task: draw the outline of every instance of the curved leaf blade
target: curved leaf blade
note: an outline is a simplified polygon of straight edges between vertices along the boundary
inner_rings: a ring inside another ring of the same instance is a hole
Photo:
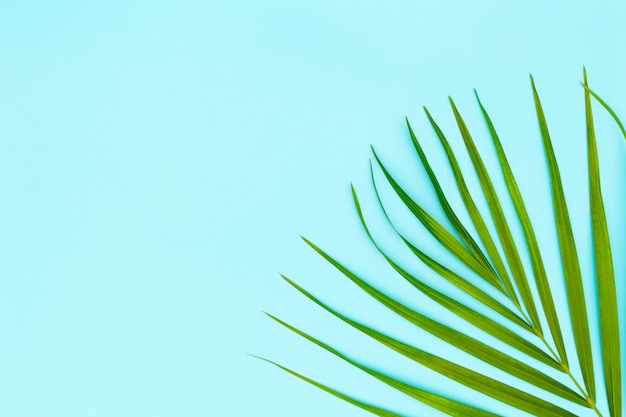
[[[273,361],[254,355],[248,355],[269,363],[297,377],[302,380],[323,390],[332,395],[380,417],[404,417],[401,415],[396,413],[371,404],[366,403],[327,386],[290,369]]]
[[[488,255],[501,281],[506,289],[506,293],[521,311],[521,307],[512,283],[503,261],[480,212],[477,207],[470,193],[455,155],[446,138],[426,107],[423,108],[431,125],[443,147],[454,176],[460,194],[467,210],[480,238],[484,245]]]
[[[486,123],[495,148],[509,195],[513,202],[514,208],[521,225],[530,257],[536,284],[542,307],[554,342],[560,359],[564,365],[568,367],[567,355],[560,325],[544,264],[533,227],[531,222],[522,196],[495,128],[477,93],[475,92],[478,103]]]
[[[534,81],[531,75],[531,83],[540,132],[549,170],[556,227],[562,264],[569,310],[575,344],[585,386],[590,399],[595,403],[595,382],[587,310],[577,252],[566,202],[563,190],[560,173],[552,145],[543,109],[536,88]]]
[[[526,274],[523,267],[520,257],[498,197],[490,177],[468,129],[453,100],[450,98],[449,100],[460,132],[480,183],[484,195],[501,244],[510,269],[523,303],[538,334],[541,335],[541,328],[539,319]]]
[[[470,405],[465,404],[452,399],[437,395],[401,381],[388,375],[373,369],[357,361],[352,359],[345,354],[304,332],[270,314],[266,313],[269,317],[290,330],[324,349],[393,388],[418,400],[434,408],[453,416],[463,417],[467,416],[488,417],[497,417],[497,415]]]
[[[405,205],[434,237],[453,255],[478,275],[497,288],[504,292],[502,285],[495,275],[476,259],[467,247],[466,247],[443,226],[438,222],[408,195],[389,172],[384,165],[373,150],[374,157],[390,185]]]
[[[402,310],[402,316],[418,327],[423,329],[444,341],[489,364],[499,369],[549,392],[580,405],[589,406],[587,402],[578,394],[559,382],[539,371],[533,367],[463,333],[435,321],[405,306],[391,308],[397,312]],[[321,301],[285,276],[281,275],[288,283],[312,301],[346,323],[379,341],[382,334],[345,316]],[[393,343],[398,343],[398,341],[383,335],[384,338]]]
[[[590,95],[589,90],[585,90],[585,114],[587,129],[588,164],[589,178],[590,207],[592,224],[593,248],[598,295],[601,348],[604,378],[611,417],[622,417],[622,404],[621,397],[622,393],[621,370],[620,335],[615,278],[610,241],[601,188],[600,171]],[[584,85],[587,86],[587,75],[584,71]]]
[[[583,88],[597,100],[605,109],[612,117],[618,126],[621,132],[626,140],[626,129],[620,119],[612,108],[601,98],[591,89],[586,84],[582,83]]]
[[[398,237],[400,237],[408,248],[425,264],[432,270],[452,284],[486,306],[527,330],[532,332],[532,328],[525,321],[512,311],[501,303],[466,279],[455,273],[438,262],[413,245],[405,236],[400,233],[391,220],[388,215],[378,192],[376,182],[372,171],[372,183],[379,206],[386,220]],[[353,199],[361,224],[370,240],[388,262],[393,263],[390,259],[375,241],[368,228],[363,215],[356,191],[352,188]],[[414,277],[408,280],[415,286],[418,279]]]
[[[468,387],[521,410],[537,415],[548,417],[577,417],[572,413],[551,403],[513,387],[442,358],[396,340],[372,329],[367,328],[371,336],[388,347],[422,365]],[[270,316],[279,323],[303,337],[385,382],[390,385],[401,384],[405,386],[396,388],[411,391],[413,387],[387,376],[387,378],[380,378],[376,375],[380,373],[357,363],[335,349],[300,330],[274,317]],[[475,416],[493,416],[493,414],[473,407],[473,411],[466,415]],[[353,321],[353,326],[367,327]],[[384,379],[392,379],[389,383]],[[465,404],[457,403],[457,406]],[[481,415],[476,413],[482,411]]]
[[[531,357],[556,369],[561,369],[558,363],[550,356],[536,346],[506,327],[483,315],[436,290],[426,285],[393,262],[392,267],[427,296],[478,328]],[[412,316],[408,312],[412,310],[380,292],[367,283],[343,265],[307,239],[303,238],[306,243],[354,283],[378,301],[406,319],[410,321]]]
[[[445,195],[437,178],[409,122],[408,118],[405,118],[412,143],[425,170],[436,194],[441,207],[454,229],[477,259],[488,269],[492,268],[486,256],[467,230],[458,218]]]

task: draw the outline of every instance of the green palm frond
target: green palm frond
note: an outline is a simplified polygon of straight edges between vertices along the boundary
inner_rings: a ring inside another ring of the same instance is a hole
[[[586,291],[561,176],[539,94],[531,75],[532,93],[549,175],[553,214],[563,277],[549,277],[525,202],[491,118],[476,93],[476,98],[494,147],[507,193],[498,193],[490,173],[459,110],[451,98],[450,105],[459,132],[474,169],[487,209],[485,214],[479,209],[449,141],[428,110],[424,108],[427,119],[441,144],[471,225],[465,225],[446,195],[408,119],[406,123],[412,144],[432,186],[439,205],[449,225],[442,224],[403,188],[377,153],[372,148],[374,164],[370,164],[372,185],[383,216],[395,236],[412,254],[441,278],[472,299],[474,304],[465,303],[453,295],[445,294],[403,267],[395,255],[385,250],[369,228],[356,191],[352,186],[352,194],[359,221],[375,249],[400,277],[425,296],[458,317],[459,322],[472,325],[506,345],[508,350],[502,351],[467,332],[460,331],[434,319],[383,292],[306,238],[305,242],[366,294],[408,322],[477,359],[525,383],[522,387],[500,381],[477,370],[406,343],[347,316],[316,297],[287,277],[281,277],[302,295],[337,318],[393,351],[462,385],[531,415],[551,417],[576,416],[573,410],[587,409],[590,414],[607,417],[622,417],[622,381],[620,332],[615,274],[602,192],[592,106],[593,98],[611,115],[626,138],[626,130],[616,114],[589,86],[584,71],[583,86],[585,109],[591,242],[589,252],[593,259],[596,287],[593,292]],[[297,328],[269,314],[276,322],[380,381],[422,403],[451,416],[495,416],[499,414],[408,383],[364,364]],[[442,248],[467,269],[461,272],[428,254],[425,248],[404,234],[388,214],[376,180],[375,170],[379,171],[399,200]],[[359,400],[271,361],[267,361],[331,394],[378,416],[401,416],[395,412]],[[598,303],[599,341],[592,340],[588,302],[593,296]],[[558,311],[553,293],[554,284],[563,278],[568,314]],[[515,222],[509,222],[503,208],[504,199],[513,204]],[[512,228],[521,228],[524,248],[514,240]],[[572,331],[573,345],[566,344],[563,331]],[[603,402],[598,401],[598,390],[604,390]],[[530,271],[524,267],[524,259],[529,261]],[[591,352],[595,345],[600,347],[599,352]],[[602,359],[594,363],[594,354]],[[471,306],[478,303],[480,310]]]

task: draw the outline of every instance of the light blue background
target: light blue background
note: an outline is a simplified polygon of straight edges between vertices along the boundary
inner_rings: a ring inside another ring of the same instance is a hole
[[[276,276],[279,269],[343,311],[418,344],[463,360],[458,352],[437,345],[366,298],[300,241],[297,234],[306,235],[385,289],[433,315],[446,316],[406,288],[377,257],[361,231],[351,203],[348,184],[354,180],[373,227],[390,249],[393,244],[375,206],[367,179],[371,143],[426,206],[436,208],[405,135],[403,116],[410,116],[455,204],[460,202],[439,150],[419,108],[427,104],[461,152],[445,97],[452,94],[474,128],[492,166],[494,161],[471,93],[477,87],[497,125],[536,222],[552,275],[560,283],[542,154],[531,102],[528,73],[535,75],[552,129],[586,275],[590,286],[581,77],[583,63],[588,67],[591,85],[622,115],[626,115],[625,2],[621,1],[450,0],[438,1],[182,1],[2,1],[0,10],[0,415],[13,417],[248,416],[362,416],[367,414],[245,354],[249,352],[268,357],[353,394],[413,416],[437,415],[388,389],[273,323],[260,310],[267,310],[362,359],[418,384],[515,415],[387,352],[309,303]],[[625,150],[617,129],[597,106],[605,194],[620,277],[626,272],[623,257]],[[412,263],[413,270],[425,273],[425,267]]]

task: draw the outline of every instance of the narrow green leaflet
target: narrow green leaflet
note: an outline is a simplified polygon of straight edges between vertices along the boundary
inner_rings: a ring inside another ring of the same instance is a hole
[[[490,211],[498,236],[517,287],[523,302],[539,335],[541,331],[540,323],[536,308],[526,275],[516,246],[493,184],[485,166],[480,156],[465,122],[459,112],[451,97],[449,100],[460,132],[465,145],[474,167]]]
[[[476,93],[476,97],[482,113],[488,127],[498,158],[509,194],[513,202],[515,210],[521,225],[530,256],[532,266],[536,284],[547,322],[559,356],[563,364],[567,367],[568,365],[567,357],[561,329],[545,268],[533,227],[526,209],[524,201],[500,141],[499,137],[487,112]]]
[[[623,136],[626,140],[626,129],[620,119],[610,106],[591,89],[583,83],[582,84],[586,91],[594,97],[607,111],[612,117],[620,129]]]
[[[512,375],[554,394],[583,406],[589,405],[581,396],[562,384],[523,362],[503,353],[498,350],[460,332],[437,322],[398,303],[394,303],[390,308],[396,312],[403,312],[402,316],[417,326],[473,356]],[[348,318],[327,305],[286,277],[281,276],[291,285],[308,298],[329,312],[350,325],[358,329],[376,340],[380,340],[381,334],[364,325],[358,323]],[[389,341],[398,342],[387,336],[383,336]]]
[[[492,268],[488,260],[478,245],[460,221],[451,207],[429,162],[409,122],[408,118],[405,118],[408,130],[414,147],[434,189],[442,209],[450,222],[468,248],[483,265],[488,269]]]
[[[500,290],[505,291],[497,277],[475,258],[472,252],[466,247],[443,226],[438,222],[410,197],[387,170],[374,151],[374,155],[378,163],[386,178],[398,196],[407,207],[435,238],[449,251],[470,269]]]
[[[393,412],[367,403],[363,402],[320,383],[279,364],[264,358],[253,355],[249,355],[255,358],[262,360],[276,366],[281,369],[335,396],[343,400],[380,417],[404,417],[401,415]]]
[[[451,98],[450,106],[477,178],[489,212],[485,218],[478,208],[450,143],[427,109],[425,114],[444,151],[464,207],[455,208],[448,199],[422,145],[407,118],[406,123],[412,144],[427,175],[441,212],[428,211],[402,187],[372,148],[374,162],[370,159],[370,174],[375,197],[390,230],[410,264],[425,264],[434,273],[426,279],[399,260],[399,255],[379,243],[377,234],[370,230],[355,189],[351,186],[353,201],[363,230],[377,251],[391,267],[389,278],[401,278],[430,300],[417,310],[375,287],[304,237],[306,243],[368,296],[414,326],[410,327],[464,352],[453,361],[427,351],[419,344],[413,346],[346,315],[325,303],[283,275],[283,279],[307,298],[348,325],[395,352],[461,385],[514,408],[512,415],[525,413],[539,417],[576,417],[586,411],[599,417],[623,417],[621,345],[617,286],[609,232],[602,192],[600,166],[592,108],[593,98],[610,114],[626,140],[626,128],[611,107],[589,88],[585,70],[583,83],[585,108],[591,242],[588,250],[593,257],[596,286],[592,294],[586,294],[577,249],[561,176],[541,101],[534,80],[530,77],[534,104],[549,176],[552,208],[543,212],[554,219],[568,312],[560,318],[539,241],[523,197],[491,118],[476,93],[476,98],[496,152],[501,173],[516,214],[504,213],[502,197],[494,185],[494,174],[489,171],[464,119]],[[268,314],[273,320],[394,389],[448,415],[456,417],[498,417],[494,413],[438,393],[429,392],[427,386],[415,386],[383,371],[379,367],[359,362],[308,334]],[[430,234],[445,250],[440,259],[430,253],[408,228],[397,226],[387,213],[376,182],[383,175],[394,195],[393,200],[409,211],[420,224],[418,239]],[[377,416],[402,417],[398,413],[353,397],[271,361],[266,361],[335,396]],[[586,296],[597,297],[599,340],[600,368],[595,369]],[[449,325],[429,315],[429,308],[439,306],[455,315]],[[489,368],[469,369],[458,357],[477,360]],[[521,389],[490,377],[490,372],[511,377]],[[572,328],[573,346],[566,348],[563,329],[566,325]],[[606,389],[607,404],[596,404],[597,389]],[[569,365],[575,353],[582,381]],[[461,222],[459,208],[467,211],[471,224]],[[512,228],[521,225],[523,240],[513,236]],[[524,265],[527,253],[532,271]],[[596,386],[596,373],[603,376]],[[546,322],[551,336],[544,330]]]
[[[445,136],[426,108],[424,106],[424,110],[432,127],[440,141],[444,149],[462,199],[473,223],[502,282],[507,291],[508,295],[521,310],[521,307],[505,266],[496,246],[474,201],[467,187],[462,173],[455,156]]]
[[[467,280],[458,275],[435,260],[416,247],[398,231],[388,215],[378,192],[376,182],[372,171],[372,183],[379,206],[385,218],[396,234],[415,255],[430,268],[435,272],[455,286],[482,303],[523,328],[532,332],[532,327],[511,310]],[[378,245],[371,234],[366,224],[356,192],[352,186],[353,200],[361,223],[368,237],[383,256],[393,265],[392,261]],[[417,286],[418,278],[408,280],[415,286]]]
[[[620,329],[618,321],[618,314],[616,288],[611,248],[601,189],[600,172],[591,103],[589,90],[585,90],[585,100],[587,135],[590,204],[592,226],[593,246],[598,296],[601,347],[604,378],[611,417],[622,417],[622,403],[621,398],[622,392],[620,342]],[[587,76],[585,70],[584,77],[584,85],[587,86]]]
[[[457,401],[452,399],[440,396],[401,381],[383,373],[366,366],[350,358],[336,349],[328,345],[300,330],[269,314],[267,315],[280,324],[333,354],[359,369],[369,374],[384,383],[436,409],[444,412],[452,416],[465,417],[473,416],[480,417],[497,417],[497,415]]]
[[[471,296],[526,330],[532,332],[532,327],[512,311],[503,305],[498,301],[454,272],[444,266],[432,258],[416,247],[401,235],[400,237],[413,253],[431,269],[451,283]]]
[[[543,109],[532,76],[531,82],[540,131],[547,160],[550,177],[555,219],[560,252],[564,275],[567,298],[574,339],[584,381],[590,399],[595,402],[595,380],[594,376],[587,310],[585,300],[579,263],[568,211],[562,186],[560,174],[550,137]]]
[[[550,356],[533,344],[504,326],[430,287],[408,273],[388,258],[388,262],[407,280],[427,296],[482,330],[527,355],[556,369],[560,369],[559,364]],[[343,265],[307,239],[303,238],[305,242],[354,283],[378,301],[411,322],[412,313],[419,314],[380,292],[360,278]]]
[[[511,406],[535,415],[546,417],[576,417],[573,413],[530,394],[437,356],[413,347],[353,321],[351,325],[362,331],[367,330],[369,335],[388,347],[420,364],[429,368],[453,380]],[[303,337],[385,382],[406,393],[416,388],[387,376],[385,379],[379,377],[380,373],[357,363],[335,349],[294,327],[274,317],[270,316],[279,323]],[[457,402],[454,407],[456,415],[477,416],[494,416],[494,414]],[[460,406],[465,406],[467,410],[461,411]]]

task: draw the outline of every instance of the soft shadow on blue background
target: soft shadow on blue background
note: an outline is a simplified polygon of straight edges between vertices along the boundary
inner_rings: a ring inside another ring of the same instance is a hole
[[[196,1],[4,2],[0,7],[0,275],[0,414],[13,417],[52,416],[361,416],[365,413],[245,354],[249,352],[269,357],[354,395],[387,406],[409,416],[438,415],[402,397],[271,322],[260,312],[265,309],[364,360],[413,382],[512,415],[523,415],[463,390],[421,368],[399,359],[310,304],[278,278],[278,269],[347,313],[420,345],[462,359],[452,348],[443,348],[371,302],[301,242],[297,234],[306,235],[381,287],[433,315],[446,316],[408,291],[375,254],[360,229],[350,199],[348,183],[354,181],[377,233],[387,233],[367,183],[371,143],[426,206],[435,207],[406,135],[403,117],[409,115],[456,205],[460,202],[420,107],[427,104],[460,151],[445,97],[452,94],[477,133],[479,145],[494,163],[472,94],[476,86],[495,120],[541,234],[553,276],[560,283],[543,159],[531,102],[528,73],[535,75],[551,125],[587,278],[592,267],[589,260],[581,79],[583,63],[588,67],[591,85],[626,116],[626,62],[624,58],[626,6],[623,1],[448,1],[346,1],[204,2]],[[616,254],[624,251],[624,147],[618,131],[597,106],[605,194]],[[624,277],[625,264],[618,256],[617,271]]]

